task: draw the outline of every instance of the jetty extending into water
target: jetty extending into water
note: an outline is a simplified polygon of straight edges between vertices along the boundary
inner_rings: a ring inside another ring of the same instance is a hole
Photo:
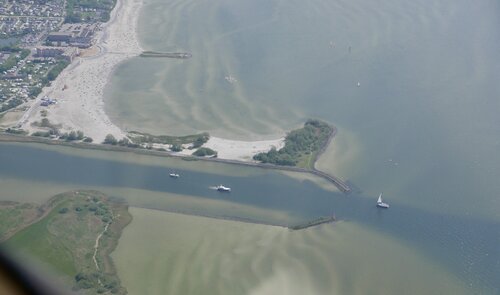
[[[140,57],[144,57],[163,58],[170,58],[183,59],[187,59],[192,57],[192,54],[187,52],[163,52],[149,51],[145,51],[140,54]]]
[[[336,220],[335,216],[331,216],[327,217],[320,217],[316,219],[303,223],[292,226],[288,226],[289,229],[294,230],[300,230],[305,229],[311,227],[317,226],[323,224],[333,222]]]

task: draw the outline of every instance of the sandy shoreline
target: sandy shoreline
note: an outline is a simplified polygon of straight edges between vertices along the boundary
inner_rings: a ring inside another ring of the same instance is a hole
[[[107,134],[111,134],[120,139],[128,135],[111,121],[104,110],[104,89],[117,65],[128,59],[139,55],[142,51],[137,36],[136,28],[140,10],[143,4],[143,0],[118,0],[109,22],[101,26],[101,30],[97,35],[96,47],[99,51],[96,55],[78,57],[52,82],[51,86],[44,88],[42,92],[32,104],[19,121],[18,125],[23,129],[31,133],[37,130],[31,123],[42,120],[40,112],[43,109],[47,110],[47,117],[51,123],[61,125],[61,132],[81,130],[96,143],[102,142]],[[269,150],[274,146],[279,149],[284,145],[284,136],[277,139],[257,141],[243,141],[231,140],[213,137],[204,145],[217,151],[220,158],[235,160],[251,161],[253,155]],[[41,98],[46,96],[58,100],[58,104],[45,108],[40,106]]]
[[[284,137],[277,139],[272,140],[252,141],[245,141],[231,140],[214,137],[210,137],[207,143],[202,146],[218,151],[218,157],[224,159],[236,160],[245,161],[253,161],[253,155],[263,152],[267,152],[273,147],[279,150],[283,147],[285,142]]]
[[[97,33],[96,47],[100,50],[96,56],[78,57],[53,81],[51,86],[45,88],[20,121],[21,127],[29,132],[33,131],[32,122],[41,120],[40,111],[40,99],[45,96],[58,100],[58,104],[47,108],[47,118],[54,124],[61,124],[61,131],[82,130],[86,136],[92,137],[96,143],[102,142],[107,134],[112,134],[118,138],[123,138],[126,134],[111,122],[104,110],[103,91],[113,71],[118,64],[131,57],[139,55],[142,51],[135,33],[139,11],[142,5],[143,0],[118,0],[116,5],[111,14],[110,21],[101,26],[101,31]]]
[[[211,136],[210,138],[203,146],[217,151],[217,157],[221,159],[242,161],[247,162],[255,162],[252,157],[259,153],[268,151],[273,147],[279,149],[283,147],[285,143],[285,138],[283,137],[271,140],[249,141],[233,140],[220,138]],[[186,148],[176,154],[181,155],[190,155],[195,151],[190,149]]]

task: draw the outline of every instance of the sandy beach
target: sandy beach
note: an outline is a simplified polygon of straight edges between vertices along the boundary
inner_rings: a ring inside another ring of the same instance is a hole
[[[222,159],[235,160],[249,162],[253,162],[253,156],[259,153],[268,151],[273,147],[279,149],[283,147],[285,143],[285,138],[283,137],[271,140],[249,141],[233,140],[215,137],[211,137],[203,146],[217,151],[217,157]],[[185,149],[175,154],[184,155],[190,155],[195,151],[188,148],[189,145],[185,145]],[[166,146],[158,145],[156,147],[169,148]]]
[[[104,111],[103,93],[110,76],[117,65],[128,58],[139,55],[142,51],[135,33],[139,11],[142,5],[143,0],[118,0],[116,5],[111,14],[110,21],[101,26],[101,31],[97,33],[95,46],[99,49],[97,54],[93,56],[78,57],[53,81],[51,86],[45,88],[20,121],[21,127],[29,132],[33,131],[32,123],[41,120],[40,111],[40,99],[45,96],[58,100],[57,104],[47,108],[47,117],[52,124],[61,124],[61,131],[82,130],[86,136],[92,137],[95,143],[101,143],[107,134],[112,134],[117,138],[123,138],[126,134],[112,123]]]
[[[43,119],[39,110],[46,109],[49,122],[61,126],[59,131],[64,132],[82,130],[86,136],[92,137],[94,143],[101,143],[107,134],[112,134],[118,139],[124,138],[128,134],[112,123],[104,110],[104,89],[117,65],[129,58],[137,56],[141,53],[142,49],[137,38],[136,30],[139,13],[144,0],[118,0],[116,5],[111,14],[110,21],[102,26],[96,37],[96,45],[76,59],[52,82],[51,86],[46,87],[21,118],[18,124],[23,129],[31,133],[37,130],[32,123]],[[278,139],[257,141],[239,141],[213,137],[203,146],[216,150],[220,158],[247,161],[251,161],[254,154],[267,151],[273,147],[280,148],[284,145],[284,136],[280,136]],[[47,108],[40,106],[41,99],[46,96],[55,99],[59,102]],[[193,152],[186,149],[181,154]]]
[[[218,151],[218,158],[245,161],[253,161],[253,156],[259,153],[269,151],[273,147],[279,150],[284,146],[285,141],[284,137],[277,139],[272,140],[252,141],[241,141],[224,139],[215,137],[211,137],[207,143],[202,146]]]

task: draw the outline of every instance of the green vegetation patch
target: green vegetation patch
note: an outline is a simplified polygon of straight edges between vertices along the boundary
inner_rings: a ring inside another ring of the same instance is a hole
[[[200,157],[204,157],[208,156],[215,157],[217,156],[217,152],[216,151],[209,148],[204,147],[200,147],[202,148],[197,149],[192,155]]]
[[[66,12],[65,23],[76,23],[84,21],[87,22],[97,21],[106,22],[110,19],[110,13],[116,3],[116,0],[66,0]]]
[[[24,256],[36,257],[42,261],[50,264],[57,271],[63,274],[69,275],[76,272],[72,259],[70,249],[66,248],[60,241],[57,236],[52,235],[49,230],[49,227],[58,213],[54,211],[41,220],[22,230],[6,241],[3,246],[5,246],[19,252]]]
[[[22,99],[18,98],[12,98],[7,102],[1,105],[0,106],[0,112],[3,112],[14,108],[20,105],[25,102]]]
[[[47,118],[42,118],[42,120],[40,121],[36,121],[32,123],[33,126],[46,128],[55,129],[57,130],[58,129],[61,127],[61,124],[54,124],[50,122]]]
[[[55,80],[58,75],[69,65],[69,61],[63,60],[59,60],[48,72],[46,78],[48,81],[52,81]]]
[[[0,242],[6,239],[16,232],[17,230],[21,229],[38,218],[41,213],[37,205],[29,203],[23,203],[4,201],[0,203]]]
[[[324,148],[328,143],[329,139],[333,132],[334,128],[327,123],[317,120],[309,120],[305,123],[303,128],[291,131],[285,138],[285,145],[281,150],[271,149],[269,152],[256,154],[253,159],[265,163],[269,163],[277,165],[290,166],[295,166],[312,169],[317,156]]]
[[[0,72],[6,71],[11,69],[14,66],[20,61],[24,59],[30,54],[30,50],[26,49],[22,49],[17,47],[10,47],[6,46],[8,47],[3,47],[1,51],[6,51],[11,53],[9,57],[4,61],[0,64]]]
[[[138,148],[141,146],[140,145],[130,141],[128,138],[124,138],[120,140],[117,140],[112,134],[108,134],[102,143],[104,144],[115,145],[123,146],[133,148]],[[83,140],[86,142],[91,142],[94,141],[90,138]]]
[[[130,139],[135,143],[140,144],[154,144],[152,143],[161,144],[166,144],[174,146],[181,148],[180,146],[184,144],[192,144],[192,148],[196,148],[200,147],[209,140],[210,137],[208,133],[204,133],[192,135],[182,136],[155,135],[133,131],[128,133]]]
[[[59,136],[59,139],[69,141],[76,141],[85,139],[83,131],[78,130],[80,131],[78,131],[71,131],[68,133],[64,133]]]
[[[92,138],[85,136],[83,131],[78,130],[76,131],[72,131],[64,133],[60,133],[59,130],[62,124],[55,124],[51,123],[48,119],[44,117],[41,121],[37,121],[32,123],[31,125],[36,127],[45,128],[49,131],[36,131],[31,134],[31,136],[40,137],[57,137],[58,139],[67,141],[69,142],[74,141],[93,142]],[[42,110],[44,112],[46,117],[46,110]]]
[[[28,133],[28,132],[22,129],[14,128],[8,128],[4,131],[7,133],[19,135],[27,135]]]
[[[100,192],[92,191],[76,191],[61,194],[54,197],[40,209],[44,212],[42,217],[36,222],[19,231],[3,244],[6,248],[24,256],[31,256],[53,267],[56,272],[65,276],[75,290],[80,290],[88,294],[102,293],[125,294],[126,290],[121,285],[109,255],[114,250],[123,228],[132,220],[126,204],[107,197]]]

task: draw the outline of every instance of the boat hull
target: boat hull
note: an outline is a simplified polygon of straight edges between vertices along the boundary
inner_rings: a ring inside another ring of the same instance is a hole
[[[377,207],[387,209],[390,207],[388,204],[384,203],[377,203]]]

